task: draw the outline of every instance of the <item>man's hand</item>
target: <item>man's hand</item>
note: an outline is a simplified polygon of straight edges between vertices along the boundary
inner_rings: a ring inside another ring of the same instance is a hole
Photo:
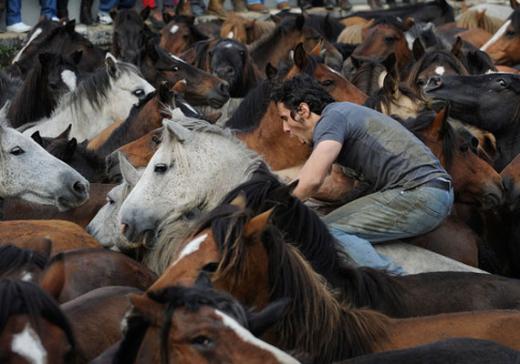
[[[293,195],[303,201],[304,201],[313,195],[319,188],[328,174],[331,168],[342,148],[342,144],[336,141],[326,140],[319,143],[314,149],[309,158],[304,165],[298,177],[299,181],[298,184],[293,192]]]

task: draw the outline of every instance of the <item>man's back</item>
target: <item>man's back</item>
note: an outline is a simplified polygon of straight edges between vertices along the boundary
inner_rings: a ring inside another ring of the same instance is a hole
[[[432,152],[416,137],[403,126],[393,119],[374,110],[347,102],[334,102],[325,107],[313,132],[313,142],[316,146],[320,141],[329,140],[341,142],[343,146],[336,162],[361,174],[372,186],[373,190],[384,190],[400,187],[404,189],[410,189],[440,177],[451,179]]]

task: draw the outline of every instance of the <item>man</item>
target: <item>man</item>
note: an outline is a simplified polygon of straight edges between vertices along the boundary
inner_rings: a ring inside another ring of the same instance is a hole
[[[372,109],[346,102],[337,102],[314,80],[305,74],[284,82],[273,90],[272,99],[276,102],[284,131],[296,137],[302,142],[313,146],[313,152],[301,170],[293,194],[303,201],[310,197],[318,190],[335,162],[354,172],[356,177],[371,186],[370,193],[339,208],[324,218],[331,231],[351,257],[360,264],[387,270],[396,274],[404,273],[400,268],[393,265],[377,253],[370,243],[416,236],[430,231],[440,224],[449,213],[453,202],[453,194],[450,177],[430,150],[410,132],[395,120]]]

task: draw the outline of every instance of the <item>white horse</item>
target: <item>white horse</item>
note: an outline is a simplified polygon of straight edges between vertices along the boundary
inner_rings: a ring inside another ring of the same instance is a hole
[[[74,91],[64,96],[51,116],[23,128],[23,134],[30,135],[39,130],[41,136],[48,137],[55,137],[72,124],[70,135],[80,141],[93,138],[100,132],[117,120],[125,120],[130,112],[131,107],[156,89],[141,77],[139,70],[133,65],[118,61],[108,52],[105,61],[105,67],[99,69],[93,74],[81,82]]]
[[[0,198],[13,197],[18,197],[31,202],[56,206],[60,211],[79,206],[89,198],[89,182],[71,167],[51,155],[46,151],[30,137],[22,134],[14,129],[0,125]]]
[[[118,251],[136,248],[138,245],[131,243],[120,233],[118,215],[123,202],[133,188],[137,183],[140,177],[140,171],[134,168],[123,154],[118,153],[119,165],[121,173],[123,179],[122,183],[113,188],[107,195],[106,204],[98,211],[96,215],[88,225],[86,229],[88,233],[95,237],[105,248],[109,248]]]
[[[161,145],[150,161],[139,181],[123,203],[119,215],[119,220],[123,227],[123,232],[129,241],[140,241],[142,237],[160,236],[153,247],[147,254],[145,261],[149,267],[159,272],[167,267],[175,251],[177,239],[182,239],[189,230],[193,218],[200,212],[206,212],[214,208],[230,189],[247,180],[261,158],[246,147],[227,131],[203,121],[186,117],[177,109],[172,111],[172,120],[165,120]]]

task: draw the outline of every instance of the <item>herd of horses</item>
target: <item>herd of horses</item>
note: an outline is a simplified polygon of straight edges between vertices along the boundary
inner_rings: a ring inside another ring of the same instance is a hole
[[[11,64],[0,71],[0,362],[15,363],[517,363],[520,359],[520,20],[520,6],[513,0],[510,7],[482,4],[457,16],[445,0],[432,1],[382,10],[353,13],[341,19],[326,15],[284,12],[253,21],[238,14],[202,21],[182,13],[182,0],[174,17],[164,13],[166,24],[161,30],[147,26],[148,10],[115,10],[112,47],[108,53],[75,31],[75,21],[61,23],[44,20],[35,25]],[[425,235],[375,246],[410,274],[399,276],[355,264],[333,237],[321,217],[370,191],[370,185],[336,164],[313,199],[304,203],[291,195],[291,182],[311,152],[310,147],[285,134],[270,94],[276,83],[304,73],[316,79],[336,100],[364,105],[394,117],[428,146],[453,178],[455,204],[452,213],[439,227]]]

